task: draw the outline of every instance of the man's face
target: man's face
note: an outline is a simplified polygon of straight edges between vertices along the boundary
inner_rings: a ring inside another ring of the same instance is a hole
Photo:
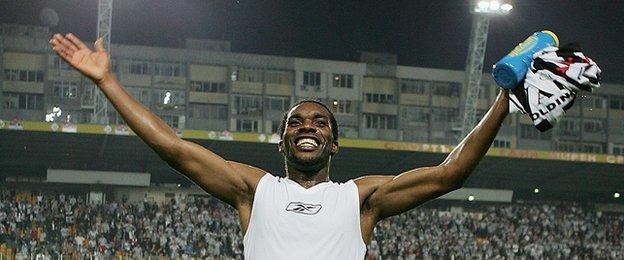
[[[336,153],[338,149],[338,143],[334,141],[330,119],[330,114],[325,108],[318,104],[310,102],[305,102],[296,106],[288,113],[284,132],[282,140],[279,144],[279,149],[285,156],[287,161],[302,166],[324,166],[329,160],[330,156]]]

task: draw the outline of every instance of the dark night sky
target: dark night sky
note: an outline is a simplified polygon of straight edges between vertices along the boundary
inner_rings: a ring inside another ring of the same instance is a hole
[[[253,1],[249,0],[231,1],[167,0],[114,0],[112,43],[180,47],[186,37],[230,40],[235,52],[341,60],[356,60],[358,50],[398,53],[399,65],[455,69],[463,70],[467,53],[471,19],[467,0],[391,1],[368,0],[356,1]],[[624,0],[565,1],[561,0],[516,0],[510,15],[491,20],[486,58],[486,69],[531,33],[547,28],[558,34],[562,43],[573,41],[579,42],[587,54],[596,60],[603,70],[604,82],[624,83],[624,71],[619,63],[624,62],[621,46],[624,42]],[[0,0],[0,23],[14,23],[40,25],[39,10],[48,6],[58,12],[60,20],[54,31],[73,32],[86,39],[96,37],[97,0],[64,0],[44,1],[22,0]]]

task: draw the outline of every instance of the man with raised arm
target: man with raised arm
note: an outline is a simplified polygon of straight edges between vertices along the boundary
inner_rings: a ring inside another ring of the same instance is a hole
[[[310,100],[300,102],[292,107],[285,115],[280,128],[281,140],[278,145],[278,151],[284,155],[286,178],[274,176],[260,169],[240,163],[229,161],[196,144],[179,138],[168,125],[129,95],[119,83],[111,71],[109,56],[99,38],[95,43],[95,51],[90,50],[77,36],[55,34],[50,41],[55,52],[75,68],[94,82],[106,96],[136,134],[155,151],[171,166],[189,178],[207,192],[232,206],[238,211],[241,228],[244,234],[244,255],[246,259],[363,259],[375,225],[380,220],[409,210],[427,201],[461,187],[490,146],[508,111],[508,96],[506,91],[501,91],[493,105],[477,126],[459,144],[440,165],[413,169],[395,176],[366,176],[343,183],[331,182],[329,175],[331,158],[338,152],[338,126],[332,112],[322,103]]]

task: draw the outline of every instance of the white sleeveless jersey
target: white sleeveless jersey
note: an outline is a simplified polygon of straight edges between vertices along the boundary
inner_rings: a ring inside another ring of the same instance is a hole
[[[267,174],[261,178],[256,190],[249,225],[244,238],[244,255],[247,260],[266,259],[278,260],[283,259],[320,259],[327,260],[334,259],[347,260],[356,259],[361,260],[365,258],[366,246],[361,236],[359,199],[357,185],[351,180],[345,183],[325,182],[306,189],[294,181],[284,178]]]

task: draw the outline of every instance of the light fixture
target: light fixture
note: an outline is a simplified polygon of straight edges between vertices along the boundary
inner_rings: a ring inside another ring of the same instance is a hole
[[[500,2],[496,1],[490,1],[489,4],[489,10],[494,11],[498,11],[500,8],[501,7]]]
[[[514,7],[510,4],[502,4],[500,7],[501,10],[507,12],[511,11],[513,8]]]
[[[540,192],[539,188],[535,188],[534,191],[534,193],[539,193]]]
[[[479,1],[477,5],[477,9],[480,10],[484,10],[489,8],[489,2],[485,1]]]
[[[477,1],[472,10],[473,12],[478,13],[494,15],[504,15],[509,13],[513,8],[513,7],[510,3],[504,2],[506,3],[501,3],[500,1],[496,0],[479,0],[481,1]]]
[[[616,192],[613,194],[614,199],[615,198],[619,198],[620,197],[620,193]]]
[[[473,195],[469,195],[468,197],[468,201],[474,201],[475,197]]]

